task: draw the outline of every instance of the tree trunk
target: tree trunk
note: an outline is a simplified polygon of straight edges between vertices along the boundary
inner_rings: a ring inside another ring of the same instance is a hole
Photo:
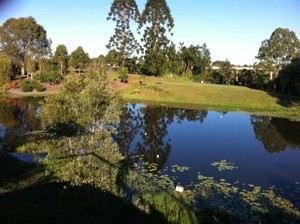
[[[124,10],[122,17],[122,40],[123,44],[122,49],[123,47],[121,54],[122,52],[122,58],[121,67],[123,68],[125,64],[125,58],[126,42],[126,32],[127,20],[126,16],[127,18],[127,11],[125,7]]]
[[[273,71],[270,71],[270,80],[273,80]]]
[[[21,63],[21,75],[24,76],[25,74],[25,63],[23,60]]]
[[[63,75],[63,63],[61,61],[60,65],[61,69],[61,73],[60,71],[61,75]]]

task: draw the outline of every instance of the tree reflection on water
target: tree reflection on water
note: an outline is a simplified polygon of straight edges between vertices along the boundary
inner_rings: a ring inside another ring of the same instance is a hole
[[[138,104],[129,104],[123,111],[120,122],[117,127],[118,133],[113,136],[123,154],[134,156],[134,155],[143,156],[144,162],[154,163],[158,164],[158,170],[160,170],[165,166],[172,149],[172,139],[168,132],[169,129],[172,124],[180,124],[184,121],[190,121],[203,123],[208,114],[207,110],[176,109],[165,106],[149,106]],[[8,99],[4,98],[0,100],[0,146],[5,145],[6,149],[11,149],[10,146],[22,140],[28,131],[36,130],[40,128],[39,112],[40,108],[40,102],[44,99]],[[289,147],[295,149],[300,149],[300,122],[291,121],[283,118],[276,118],[251,115],[250,118],[256,138],[263,143],[266,150],[270,153],[280,152],[285,150]]]
[[[10,99],[0,99],[0,124],[3,128],[2,132],[5,133],[2,141],[4,142],[7,149],[11,149],[11,144],[17,144],[18,141],[22,141],[23,137],[30,131],[36,130],[40,128],[39,112],[40,108],[39,104],[42,99],[23,99],[14,98]]]
[[[266,150],[270,153],[276,153],[283,151],[289,147],[296,149],[300,149],[300,122],[293,121],[287,120],[289,119],[277,118],[263,117],[255,115],[251,115],[251,122],[253,126],[255,134],[257,139],[262,142]]]
[[[118,126],[118,134],[113,137],[119,145],[122,152],[126,155],[137,155],[142,156],[145,162],[154,163],[158,164],[157,170],[161,170],[167,162],[172,146],[170,137],[168,134],[168,127],[175,122],[179,124],[184,120],[204,122],[204,120],[208,113],[206,110],[201,111],[182,109],[178,109],[162,106],[146,106],[138,107],[134,104],[127,107],[129,108],[124,109],[120,124]]]

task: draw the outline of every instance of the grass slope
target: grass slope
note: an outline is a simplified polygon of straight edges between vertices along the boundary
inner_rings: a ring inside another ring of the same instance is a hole
[[[129,81],[130,87],[122,89],[121,92],[124,98],[128,100],[147,101],[153,101],[163,103],[167,103],[175,106],[179,106],[189,108],[204,108],[217,110],[230,111],[258,112],[262,114],[284,117],[287,117],[296,120],[300,120],[300,99],[293,97],[274,93],[251,89],[246,87],[227,85],[220,85],[195,82],[178,78],[166,78],[146,77],[142,87],[139,83],[140,76],[134,75],[129,75]]]

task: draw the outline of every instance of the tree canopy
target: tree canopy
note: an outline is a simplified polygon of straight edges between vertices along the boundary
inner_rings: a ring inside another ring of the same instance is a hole
[[[13,72],[13,66],[12,61],[9,57],[5,56],[0,56],[0,87],[3,84],[7,83],[11,80]]]
[[[50,44],[51,46],[51,41],[47,39],[47,35],[46,31],[43,26],[38,24],[34,18],[30,17],[24,18],[11,18],[4,22],[4,23],[0,28],[0,53],[9,57],[21,66],[22,75],[24,75],[26,70],[30,73],[32,69],[30,65],[30,61],[37,61],[42,58],[47,56],[51,53]]]
[[[118,171],[118,164],[121,157],[117,145],[113,143],[111,135],[115,130],[115,123],[118,122],[120,110],[122,105],[119,96],[112,89],[106,76],[94,72],[90,72],[84,77],[79,78],[71,77],[64,82],[59,93],[52,97],[46,99],[46,102],[42,108],[41,119],[44,128],[51,135],[51,140],[43,140],[44,147],[48,154],[44,162],[46,166],[47,171],[52,173],[59,179],[63,181],[67,181],[77,186],[86,184],[108,190],[115,185]]]
[[[260,60],[260,64],[264,66],[265,68],[269,69],[274,70],[276,76],[281,68],[282,69],[284,65],[286,65],[291,62],[292,58],[294,58],[300,51],[300,43],[295,33],[287,29],[281,28],[277,28],[271,35],[269,39],[264,40],[260,46],[257,58]]]
[[[67,49],[65,45],[58,45],[56,49],[54,57],[54,61],[59,64],[60,68],[60,73],[61,75],[65,74],[67,66],[68,58],[68,53]]]
[[[72,52],[70,56],[70,60],[69,63],[70,65],[75,67],[76,68],[82,69],[86,63],[90,62],[90,59],[88,54],[84,52],[83,48],[80,46]]]
[[[284,94],[287,94],[296,96],[300,96],[300,57],[296,58],[294,58],[291,63],[286,66],[280,71],[278,76],[276,80],[275,79],[276,85],[276,90]]]
[[[120,58],[122,68],[125,63],[125,59],[131,56],[134,52],[138,50],[138,43],[134,36],[130,25],[132,21],[138,23],[140,15],[137,5],[135,0],[114,0],[111,6],[110,12],[109,12],[107,20],[112,20],[116,22],[115,34],[111,37],[107,46],[108,49],[114,49],[120,53]]]
[[[195,74],[199,74],[204,71],[207,67],[209,67],[211,62],[210,53],[205,43],[202,46],[198,45],[191,45],[188,47],[184,46],[181,42],[180,54],[182,62],[182,67],[183,73],[187,73],[188,68],[192,70],[194,75]]]
[[[165,0],[148,0],[145,6],[145,8],[141,16],[140,25],[140,30],[144,25],[145,27],[142,41],[144,42],[145,55],[145,59],[144,72],[149,75],[162,75],[164,71],[164,67],[167,59],[166,56],[167,51],[167,47],[170,43],[167,33],[171,31],[174,26],[174,21],[169,8]]]

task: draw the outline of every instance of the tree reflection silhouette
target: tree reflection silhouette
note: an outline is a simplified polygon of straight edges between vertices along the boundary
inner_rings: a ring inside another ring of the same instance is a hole
[[[9,145],[11,143],[16,143],[16,141],[21,141],[26,133],[30,131],[40,129],[40,122],[38,113],[39,109],[39,101],[13,98],[8,100],[6,99],[0,101],[0,122],[5,128],[5,134],[4,139],[5,145]]]
[[[262,142],[266,150],[270,153],[280,152],[285,150],[289,147],[296,149],[300,149],[300,140],[299,136],[300,130],[300,122],[293,121],[287,120],[289,119],[264,117],[255,115],[251,115],[251,123],[253,126],[255,134],[257,139]]]
[[[157,171],[162,170],[166,163],[172,147],[171,141],[171,137],[169,136],[168,129],[171,124],[176,122],[180,124],[185,120],[190,121],[196,121],[203,122],[208,113],[207,111],[188,110],[184,109],[178,109],[162,106],[147,106],[137,107],[137,105],[130,105],[125,109],[124,109],[120,124],[118,126],[118,133],[114,137],[124,155],[130,155],[134,156],[137,155],[143,157],[144,162],[155,163],[157,164]],[[137,162],[138,158],[134,158],[135,162]]]

